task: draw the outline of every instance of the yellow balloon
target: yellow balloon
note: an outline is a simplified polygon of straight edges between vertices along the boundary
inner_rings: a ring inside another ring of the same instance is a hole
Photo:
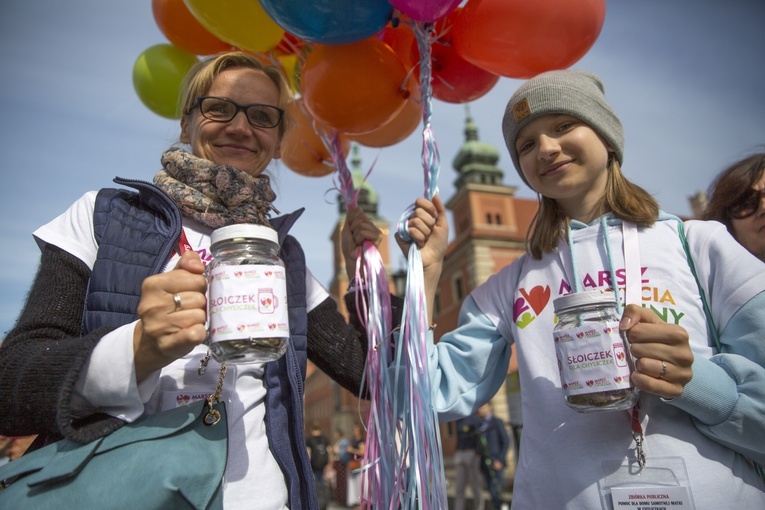
[[[257,52],[264,52],[270,50],[280,42],[284,34],[284,30],[271,19],[261,6],[259,0],[184,0],[185,4],[196,19],[211,33],[221,40],[241,49]]]
[[[298,56],[293,54],[294,55],[287,55],[279,56],[278,59],[283,69],[283,71],[292,89],[293,93],[299,93],[298,74]]]

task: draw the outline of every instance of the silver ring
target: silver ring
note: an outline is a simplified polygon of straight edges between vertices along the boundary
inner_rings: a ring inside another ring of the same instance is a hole
[[[182,305],[181,298],[178,292],[173,295],[173,300],[175,305],[175,309],[174,311],[176,312],[182,309]]]
[[[662,361],[662,368],[659,377],[659,379],[664,379],[666,375],[667,371],[667,366],[666,361]]]

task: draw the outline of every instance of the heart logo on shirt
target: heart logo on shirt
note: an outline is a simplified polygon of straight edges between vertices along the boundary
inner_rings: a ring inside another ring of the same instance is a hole
[[[544,310],[550,299],[551,290],[549,286],[541,287],[543,286],[536,286],[527,292],[525,289],[519,289],[520,292],[534,311],[537,316]]]
[[[513,304],[513,315],[514,321],[519,328],[523,329],[536,319],[537,316],[544,310],[550,299],[550,286],[535,286],[529,291],[522,288],[519,289],[521,296],[516,299]],[[531,311],[535,312],[532,315]]]

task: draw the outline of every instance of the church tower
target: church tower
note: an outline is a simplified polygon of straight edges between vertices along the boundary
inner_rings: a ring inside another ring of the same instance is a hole
[[[525,253],[525,238],[528,228],[537,208],[537,201],[515,198],[516,187],[502,184],[503,172],[497,165],[499,153],[495,147],[479,140],[477,128],[466,106],[465,141],[451,164],[458,175],[454,183],[457,192],[446,202],[446,208],[452,212],[453,238],[448,247],[437,297],[437,323],[444,326],[436,330],[448,331],[456,327],[459,309],[465,297],[490,276]]]

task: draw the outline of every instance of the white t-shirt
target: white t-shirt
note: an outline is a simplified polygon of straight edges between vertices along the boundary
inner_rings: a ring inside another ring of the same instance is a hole
[[[147,413],[154,413],[206,397],[216,389],[220,365],[211,358],[204,376],[197,374],[200,362],[208,350],[205,345],[198,346],[192,352],[170,364],[137,385],[133,368],[133,334],[135,322],[121,327],[103,337],[94,350],[89,362],[76,386],[82,409],[95,407],[106,413],[130,422]],[[229,432],[228,460],[224,477],[224,509],[286,509],[288,501],[287,488],[281,470],[269,449],[264,418],[266,389],[263,384],[263,363],[229,365],[222,393],[226,404]],[[77,257],[92,269],[96,259],[98,247],[93,231],[93,213],[97,192],[91,191],[82,196],[64,213],[34,232],[34,237],[40,246],[46,243],[54,245]],[[188,242],[200,255],[205,264],[210,261],[210,228],[185,217],[183,223]],[[312,310],[330,295],[306,267],[307,311]],[[176,252],[166,266],[166,272],[174,268],[179,258]]]

